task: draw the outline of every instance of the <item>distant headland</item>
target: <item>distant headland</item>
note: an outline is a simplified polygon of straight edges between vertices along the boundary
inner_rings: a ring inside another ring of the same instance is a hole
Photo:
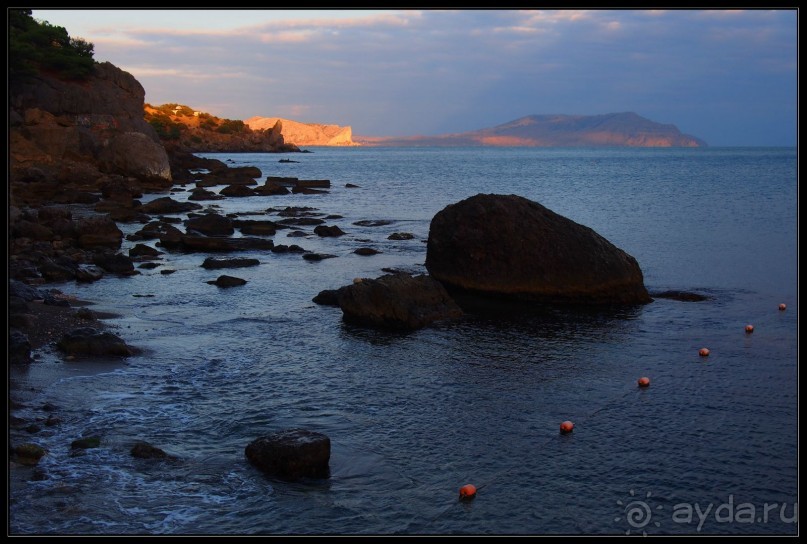
[[[275,117],[266,117],[254,116],[243,122],[253,130],[263,130],[277,128],[285,141],[300,146],[354,146],[359,145],[352,140],[352,126],[342,126],[331,124],[320,124],[306,123]]]
[[[517,146],[542,147],[707,147],[706,142],[694,136],[681,133],[675,125],[658,123],[631,112],[597,115],[529,115],[501,125],[467,132],[430,136],[390,137],[354,137],[359,144],[369,146]]]

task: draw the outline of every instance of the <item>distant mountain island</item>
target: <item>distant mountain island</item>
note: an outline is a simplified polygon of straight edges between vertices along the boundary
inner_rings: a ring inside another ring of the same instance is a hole
[[[354,137],[357,143],[368,146],[517,146],[542,147],[594,147],[607,146],[630,147],[706,147],[707,143],[696,137],[681,133],[675,125],[657,123],[632,112],[591,115],[530,115],[498,126],[466,132],[433,136],[389,137]]]

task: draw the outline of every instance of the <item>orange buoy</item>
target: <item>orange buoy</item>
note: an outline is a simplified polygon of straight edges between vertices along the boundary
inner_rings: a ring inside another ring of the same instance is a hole
[[[745,332],[748,333],[752,333],[754,330],[754,326],[750,324],[749,324],[745,326]]]
[[[460,488],[459,493],[459,500],[470,500],[475,497],[477,492],[476,487],[472,484],[466,484]]]
[[[650,384],[650,379],[647,377],[640,377],[637,382],[639,387],[648,387]]]
[[[707,356],[710,354],[710,350],[707,348],[701,348],[699,351],[699,355],[702,356]]]
[[[562,422],[560,426],[560,433],[563,434],[567,434],[572,432],[574,427],[574,426],[573,422],[567,420],[567,421]]]
[[[786,304],[782,303],[779,306],[779,310],[782,311],[786,310]]]

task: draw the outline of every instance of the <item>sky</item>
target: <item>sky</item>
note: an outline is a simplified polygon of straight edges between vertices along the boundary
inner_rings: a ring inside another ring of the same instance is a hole
[[[287,10],[33,10],[33,17],[67,29],[69,34],[94,43],[95,61],[108,61],[135,76],[145,89],[147,104],[179,103],[224,118],[245,120],[252,116],[279,117],[309,123],[351,125],[355,136],[401,136],[446,134],[491,127],[533,114],[595,115],[630,111],[704,140],[711,146],[795,146],[797,142],[798,14],[797,9],[745,10]]]

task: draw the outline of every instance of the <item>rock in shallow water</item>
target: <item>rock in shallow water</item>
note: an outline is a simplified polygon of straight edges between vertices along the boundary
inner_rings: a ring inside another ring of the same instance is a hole
[[[126,357],[135,354],[136,350],[127,345],[121,338],[110,332],[103,332],[91,327],[83,327],[68,332],[56,343],[59,349],[69,355]]]
[[[303,429],[291,429],[258,438],[245,447],[245,454],[250,463],[269,475],[287,481],[296,481],[302,478],[327,478],[329,474],[330,440],[326,435]]]
[[[643,275],[636,260],[592,230],[552,211],[537,203],[516,195],[488,195],[480,194],[444,208],[436,214],[431,223],[427,248],[426,267],[430,275],[448,287],[466,292],[529,301],[557,303],[601,304],[644,304],[652,301],[643,283]]]
[[[403,273],[385,275],[375,279],[363,279],[341,288],[332,293],[323,291],[313,300],[318,303],[332,305],[334,301],[342,310],[345,320],[354,323],[373,327],[403,330],[414,330],[427,326],[436,321],[460,317],[464,314],[442,285],[431,277],[424,275],[416,276]]]

